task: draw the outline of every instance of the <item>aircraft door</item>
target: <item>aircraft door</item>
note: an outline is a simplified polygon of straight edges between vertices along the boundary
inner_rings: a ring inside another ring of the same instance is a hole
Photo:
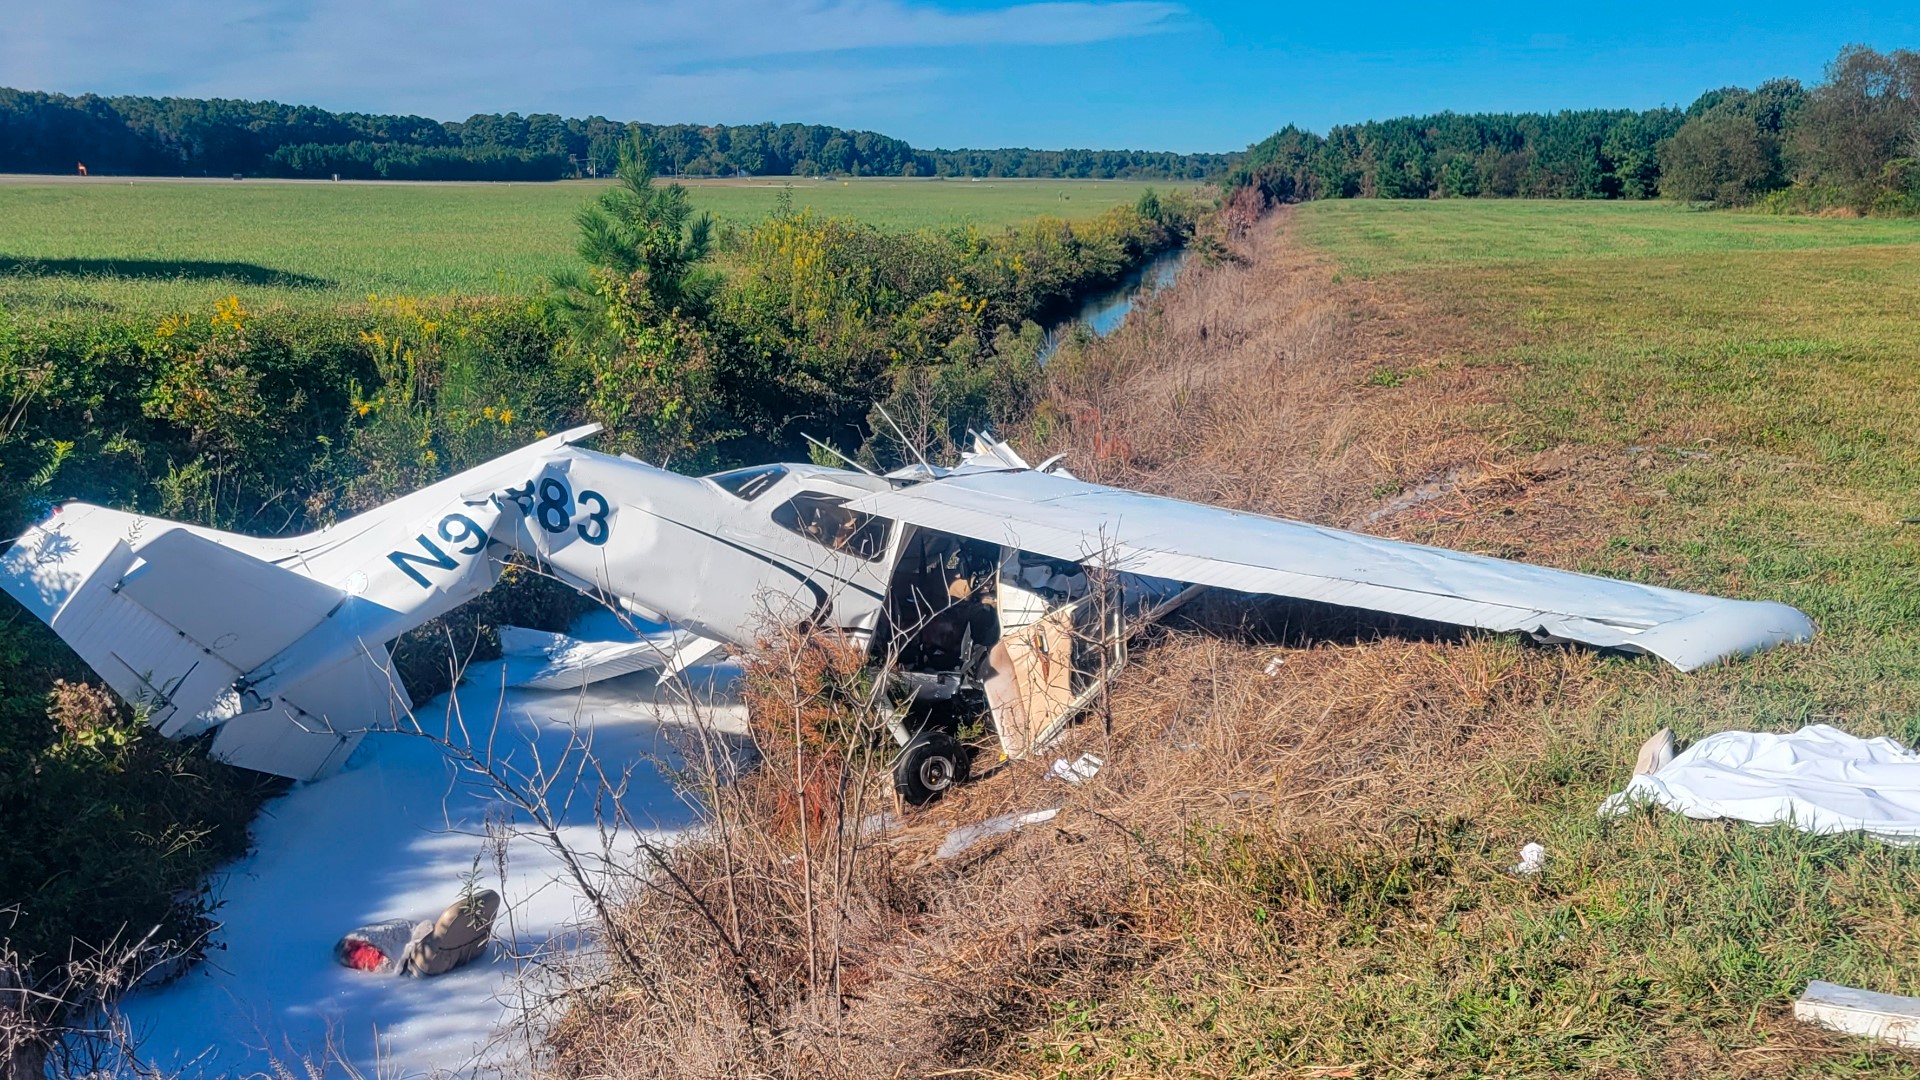
[[[1003,751],[1009,758],[1020,758],[1042,747],[1098,692],[1110,665],[1103,662],[1103,652],[1118,636],[1102,630],[1108,605],[1095,593],[1083,567],[1004,548],[997,588],[1001,636],[989,654],[983,682]]]

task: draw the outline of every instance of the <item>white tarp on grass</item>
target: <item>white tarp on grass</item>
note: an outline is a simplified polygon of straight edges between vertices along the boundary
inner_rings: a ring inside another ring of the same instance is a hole
[[[254,827],[255,850],[217,877],[214,946],[207,960],[170,985],[133,994],[124,1006],[145,1063],[182,1078],[263,1075],[307,1076],[302,1060],[346,1059],[360,1075],[388,1080],[433,1075],[515,1075],[524,1073],[525,1041],[511,1038],[523,957],[574,937],[589,915],[555,855],[526,835],[509,839],[502,881],[487,833],[488,818],[503,813],[503,804],[460,776],[436,744],[407,734],[370,734],[342,772],[302,785],[266,806]],[[654,840],[670,840],[692,826],[695,816],[652,762],[670,761],[692,713],[677,690],[657,689],[645,673],[566,692],[506,690],[509,673],[495,663],[473,666],[457,697],[474,742],[484,744],[498,716],[496,751],[519,767],[530,767],[535,751],[549,764],[583,736],[609,767],[635,766],[623,806]],[[453,899],[478,860],[481,885],[500,890],[505,903],[488,956],[453,973],[426,979],[360,973],[336,964],[331,948],[344,931],[385,918],[429,918]],[[743,729],[743,710],[728,693],[737,668],[715,667],[688,673],[698,697],[720,702],[700,717],[725,732]],[[601,850],[589,784],[565,807],[563,833],[581,851]],[[418,710],[422,728],[438,729],[450,705],[443,695]],[[576,632],[608,638],[620,632],[608,616],[592,616]],[[566,800],[570,784],[553,792],[556,805]],[[626,835],[617,846],[630,851],[635,837]],[[349,1075],[333,1063],[325,1075]]]
[[[1696,819],[1726,818],[1761,825],[1783,824],[1815,834],[1860,831],[1883,841],[1902,844],[1920,843],[1920,756],[1888,738],[1862,739],[1827,725],[1812,725],[1789,734],[1729,731],[1709,736],[1681,753],[1654,774],[1634,776],[1626,789],[1602,803],[1602,815],[1624,813],[1633,805],[1650,803]]]

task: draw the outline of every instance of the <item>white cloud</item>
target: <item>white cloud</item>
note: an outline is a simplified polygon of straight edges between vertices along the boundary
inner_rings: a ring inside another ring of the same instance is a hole
[[[806,115],[810,118],[847,109],[894,111],[938,72],[927,55],[962,47],[1072,45],[1164,32],[1179,27],[1186,9],[1164,0],[1053,0],[960,11],[921,0],[596,0],[534,6],[507,0],[227,0],[218,4],[200,0],[0,0],[0,84],[33,89],[254,97],[457,118],[478,110],[545,110],[713,120]]]

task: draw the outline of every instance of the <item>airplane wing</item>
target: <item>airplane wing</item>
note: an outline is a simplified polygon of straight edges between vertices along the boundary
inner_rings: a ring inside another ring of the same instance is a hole
[[[1040,472],[1020,470],[959,474],[870,496],[849,505],[856,510],[1061,559],[1099,562],[1114,570],[1238,591],[1290,597],[1442,622],[1653,654],[1684,671],[1811,637],[1815,627],[1803,613],[1785,604],[1734,600],[1524,564],[1138,493]]]

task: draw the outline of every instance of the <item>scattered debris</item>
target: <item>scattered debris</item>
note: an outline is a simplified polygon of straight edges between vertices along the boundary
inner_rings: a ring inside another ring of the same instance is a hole
[[[1675,758],[1676,750],[1675,740],[1671,729],[1663,727],[1643,743],[1639,750],[1633,772],[1635,776],[1655,774]]]
[[[335,957],[343,965],[355,970],[377,974],[397,974],[404,959],[404,954],[411,944],[415,926],[412,920],[402,918],[382,921],[357,928],[345,934],[335,946]]]
[[[1920,1047],[1920,999],[1859,989],[1815,980],[1811,982],[1793,1007],[1796,1019],[1830,1029],[1873,1039],[1901,1047]]]
[[[1608,798],[1599,809],[1603,817],[1624,813],[1636,805],[1651,804],[1697,819],[1726,818],[1764,826],[1782,824],[1811,833],[1861,832],[1891,844],[1920,844],[1920,756],[1888,738],[1862,739],[1827,725],[1811,725],[1789,734],[1725,731],[1702,740],[1650,773],[1636,773],[1624,790]]]
[[[1529,842],[1520,849],[1520,862],[1511,868],[1511,872],[1520,875],[1536,875],[1545,868],[1546,851],[1543,845],[1537,842]]]
[[[1444,476],[1427,481],[1393,499],[1365,516],[1362,523],[1368,525],[1374,525],[1387,518],[1455,492],[1465,476],[1466,469],[1454,469]]]
[[[463,966],[484,954],[491,940],[493,924],[500,906],[500,895],[491,889],[479,889],[448,906],[433,923],[423,925],[425,931],[411,943],[406,953],[404,965],[406,973],[415,976],[437,976]]]
[[[890,810],[866,816],[854,826],[854,839],[862,841],[881,836],[898,828],[901,822],[899,817]]]
[[[1063,758],[1056,759],[1049,770],[1049,776],[1071,784],[1078,784],[1097,775],[1105,761],[1099,756],[1089,752],[1082,754],[1070,764]]]
[[[1020,813],[1013,813],[990,818],[973,825],[960,827],[949,833],[933,857],[936,861],[951,859],[992,837],[1009,833],[1025,827],[1050,821],[1059,814],[1059,807]]]

